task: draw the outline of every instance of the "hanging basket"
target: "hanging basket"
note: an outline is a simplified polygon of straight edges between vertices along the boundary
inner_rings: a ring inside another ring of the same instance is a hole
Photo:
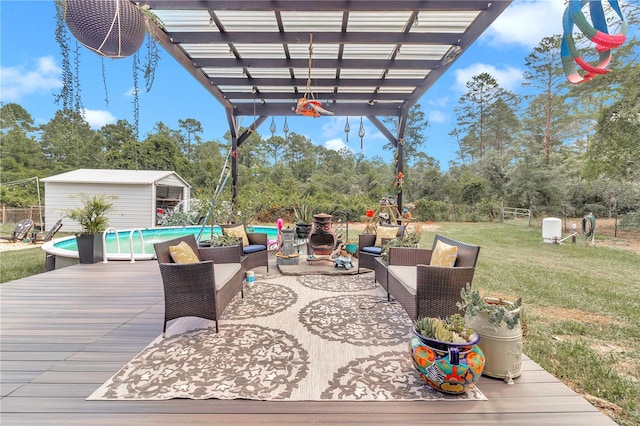
[[[139,11],[135,4],[128,0],[64,0],[64,19],[70,31],[79,42],[99,55],[111,58],[122,58],[134,54],[140,47],[144,41],[146,31],[145,16]]]

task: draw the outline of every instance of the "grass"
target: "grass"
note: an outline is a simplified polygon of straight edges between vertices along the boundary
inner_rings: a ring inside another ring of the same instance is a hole
[[[45,252],[39,247],[21,250],[0,252],[0,283],[6,282],[45,272]]]
[[[588,245],[581,237],[574,246],[570,242],[560,245],[542,243],[541,228],[482,223],[472,224],[445,223],[437,232],[465,242],[482,246],[472,286],[487,295],[497,295],[513,300],[521,296],[526,306],[525,339],[524,352],[549,372],[586,398],[621,425],[640,424],[640,357],[640,259],[639,255],[616,249]],[[435,232],[424,229],[421,246],[430,248]]]
[[[504,297],[510,300],[522,297],[525,304],[525,353],[549,372],[586,398],[621,425],[640,425],[640,356],[640,256],[620,250],[588,245],[582,237],[574,246],[570,242],[560,245],[542,243],[541,228],[484,223],[465,224],[457,223],[442,223],[437,232],[424,227],[420,246],[430,248],[436,232],[462,241],[482,246],[472,286],[484,294]],[[0,253],[0,273],[1,283],[44,271],[44,253],[39,247],[26,250]]]

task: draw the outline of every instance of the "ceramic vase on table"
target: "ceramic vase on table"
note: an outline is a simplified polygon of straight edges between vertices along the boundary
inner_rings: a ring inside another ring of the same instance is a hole
[[[424,381],[433,388],[439,391],[451,394],[461,394],[474,385],[481,376],[485,362],[484,354],[477,344],[479,338],[476,334],[471,342],[459,344],[431,339],[421,335],[414,329],[414,336],[410,339],[409,349],[412,363]]]

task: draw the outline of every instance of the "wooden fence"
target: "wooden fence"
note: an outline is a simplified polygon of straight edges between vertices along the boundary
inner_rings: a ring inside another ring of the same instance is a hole
[[[20,208],[12,207],[7,207],[3,205],[1,208],[1,223],[3,224],[7,223],[14,224],[24,219],[32,219],[36,227],[42,226],[44,220],[44,206],[33,206]]]

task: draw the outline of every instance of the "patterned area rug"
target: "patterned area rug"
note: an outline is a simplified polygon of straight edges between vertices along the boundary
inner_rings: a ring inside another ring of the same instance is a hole
[[[237,296],[227,308],[220,323],[220,332],[216,335],[214,325],[188,330],[189,325],[195,322],[189,318],[179,319],[170,324],[166,338],[159,337],[91,395],[89,400],[159,400],[175,398],[204,399],[241,399],[283,401],[355,400],[368,401],[435,400],[486,400],[485,396],[475,387],[463,395],[448,395],[434,390],[424,383],[412,367],[407,348],[411,333],[411,321],[399,304],[386,302],[386,294],[373,280],[372,274],[338,276],[257,276],[255,285],[246,288],[244,300]]]

